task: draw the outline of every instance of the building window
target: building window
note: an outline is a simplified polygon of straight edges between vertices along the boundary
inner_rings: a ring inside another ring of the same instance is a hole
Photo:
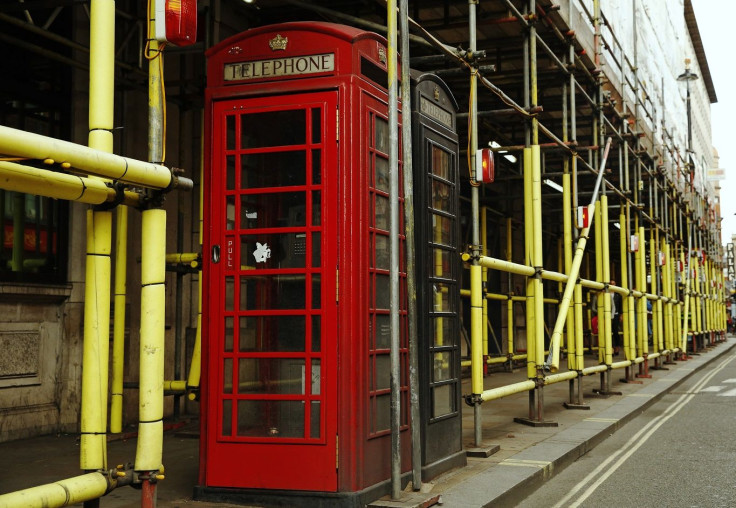
[[[24,282],[56,284],[66,282],[66,230],[68,205],[64,202],[49,198],[16,192],[0,190],[0,209],[3,215],[3,241],[0,253],[0,282]]]

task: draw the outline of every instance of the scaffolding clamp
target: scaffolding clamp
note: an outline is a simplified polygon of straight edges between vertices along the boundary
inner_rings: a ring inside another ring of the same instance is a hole
[[[483,400],[481,394],[469,394],[464,396],[464,400],[467,405],[472,407],[478,405],[482,404]]]
[[[115,190],[115,196],[114,200],[105,202],[95,206],[94,209],[96,211],[108,211],[114,209],[119,205],[122,204],[125,198],[125,184],[116,181],[114,182],[106,182],[107,186]]]
[[[463,60],[468,64],[473,67],[472,71],[477,73],[477,69],[475,69],[480,60],[485,59],[487,56],[486,50],[464,50],[459,46],[455,51],[456,55]]]

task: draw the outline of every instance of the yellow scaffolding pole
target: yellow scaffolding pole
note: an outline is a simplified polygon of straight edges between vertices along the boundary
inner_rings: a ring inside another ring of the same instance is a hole
[[[112,212],[87,210],[87,253],[86,257],[82,399],[80,419],[80,468],[86,471],[107,470],[107,450],[106,446],[109,354],[109,328]],[[66,162],[63,147],[74,153],[87,155],[91,152],[98,154],[100,159],[118,159],[111,154],[113,147],[112,135],[114,100],[114,48],[115,4],[113,0],[93,0],[90,5],[90,47],[89,148],[7,128],[0,126],[0,153]],[[71,156],[68,163],[77,159]]]
[[[608,285],[611,281],[610,264],[609,237],[608,204],[608,198],[604,193],[600,199],[600,218],[602,255],[597,257],[602,258],[602,270],[603,282]],[[612,295],[607,287],[605,293],[603,293],[605,332],[605,341],[604,360],[606,365],[610,365],[613,361],[612,354]],[[601,321],[599,315],[599,327]]]
[[[564,273],[570,274],[572,266],[572,247],[573,243],[572,226],[572,207],[571,176],[569,172],[569,160],[565,158],[564,165],[565,170],[562,177],[563,197],[563,232],[562,247],[564,259]],[[579,368],[577,363],[574,306],[568,310],[566,322],[567,350],[568,369],[575,370]],[[559,292],[562,293],[562,287]]]
[[[111,237],[111,213],[87,210],[87,245],[85,287],[84,336],[83,355],[82,400],[80,419],[80,468],[86,471],[106,470],[107,466],[106,435],[107,391],[109,346],[110,273]]]
[[[641,343],[640,348],[639,355],[647,355],[649,351],[648,344],[648,329],[647,302],[647,298],[641,298],[639,302],[639,324],[641,322],[639,339]],[[639,226],[639,248],[638,255],[640,280],[639,281],[639,286],[644,292],[646,287],[646,242],[645,229],[643,225]]]
[[[598,363],[604,363],[605,345],[605,335],[606,325],[605,314],[604,293],[600,292],[595,294],[595,310],[597,318],[598,336]],[[594,218],[595,223],[594,232],[595,266],[596,280],[600,283],[605,283],[602,271],[602,231],[600,207],[600,202],[598,202],[595,209]]]
[[[52,163],[59,163],[70,170],[139,186],[157,189],[167,189],[172,183],[172,172],[164,166],[145,162],[108,153],[99,147],[89,147],[7,127],[0,125],[0,153],[14,157],[43,160]],[[98,130],[90,133],[91,138],[102,138]],[[115,2],[107,0],[98,0],[104,3],[108,1],[112,4]],[[110,151],[112,146],[110,140]]]
[[[488,302],[486,298],[483,298],[482,303],[482,334],[483,356],[487,357],[489,353],[488,338]],[[488,253],[487,240],[487,207],[484,206],[480,208],[480,223],[481,245],[481,255],[486,257]],[[487,268],[482,267],[481,271],[482,275],[482,282],[483,294],[487,293]]]
[[[116,225],[114,301],[113,344],[112,379],[110,418],[110,433],[122,433],[123,386],[124,364],[125,334],[127,259],[128,207],[121,206],[116,209]]]
[[[525,244],[525,260],[524,264],[533,271],[533,243],[534,233],[533,229],[532,188],[533,175],[532,174],[532,155],[531,148],[526,147],[523,151],[524,204]],[[535,287],[530,277],[526,282],[526,303],[525,307],[526,319],[527,368],[527,377],[531,379],[536,378],[536,357],[535,328],[534,324],[535,314],[534,295]]]
[[[515,349],[514,345],[515,325],[514,305],[513,296],[513,278],[510,273],[508,276],[508,292],[509,298],[507,302],[507,354],[510,356],[514,354]],[[509,263],[513,261],[513,239],[512,220],[510,217],[506,219],[506,259]]]
[[[165,290],[166,212],[160,208],[142,211],[141,299],[140,350],[139,428],[139,436],[136,449],[135,470],[144,472],[159,471],[162,465],[164,362],[165,316]]]
[[[537,143],[531,146],[532,164],[532,199],[533,221],[533,242],[532,259],[535,270],[543,269],[542,214],[541,191],[541,158],[540,147]],[[532,280],[534,291],[534,320],[533,325],[535,345],[535,365],[540,368],[544,362],[544,294],[541,276],[537,273]]]

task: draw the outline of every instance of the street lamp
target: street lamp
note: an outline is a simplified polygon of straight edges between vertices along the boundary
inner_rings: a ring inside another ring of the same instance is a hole
[[[689,58],[685,60],[685,72],[677,77],[677,81],[685,81],[686,85],[686,99],[687,121],[687,129],[688,133],[687,144],[688,161],[687,164],[690,170],[690,179],[691,189],[693,188],[694,178],[694,165],[692,157],[692,128],[691,105],[690,82],[699,79],[698,75],[690,71],[690,65],[691,61]]]

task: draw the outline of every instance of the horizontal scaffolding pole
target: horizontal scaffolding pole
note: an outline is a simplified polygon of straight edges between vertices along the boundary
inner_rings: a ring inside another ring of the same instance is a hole
[[[0,161],[0,188],[7,190],[66,200],[98,205],[107,202],[114,202],[118,197],[115,189],[107,186],[103,180],[89,178],[26,166],[12,162]],[[132,192],[125,192],[122,204],[135,207],[140,204],[140,195]]]
[[[167,189],[176,187],[192,189],[193,184],[191,180],[184,178],[175,178],[170,169],[162,165],[132,159],[94,149],[81,145],[7,127],[0,125],[0,153],[10,157],[42,160],[52,164],[59,163],[64,169],[110,179],[128,184],[155,189]]]
[[[528,380],[521,382],[512,384],[484,391],[479,395],[483,402],[494,400],[518,393],[529,391],[535,389],[536,385],[535,381]]]
[[[7,507],[40,508],[61,507],[98,499],[107,493],[109,489],[109,482],[104,474],[97,472],[93,472],[52,483],[5,494],[0,496],[0,506]]]

